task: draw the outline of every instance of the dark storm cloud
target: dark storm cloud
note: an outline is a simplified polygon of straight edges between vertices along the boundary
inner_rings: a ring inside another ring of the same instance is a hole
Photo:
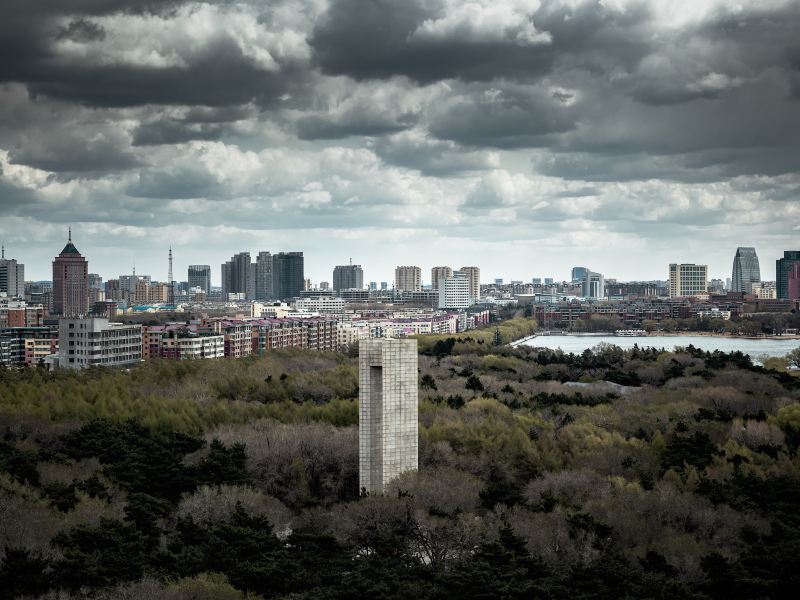
[[[0,205],[5,213],[45,222],[75,219],[147,227],[172,222],[260,229],[386,227],[417,229],[441,225],[444,232],[479,240],[498,223],[585,220],[585,226],[620,219],[617,229],[634,235],[685,234],[667,222],[730,224],[728,206],[762,200],[775,204],[776,220],[795,223],[800,150],[800,3],[698,1],[683,14],[670,14],[669,3],[637,1],[405,0],[254,0],[152,0],[7,0],[0,8],[0,161]],[[692,207],[678,216],[650,209],[675,202],[677,195]]]
[[[554,141],[554,135],[566,132],[574,127],[578,114],[576,107],[564,104],[563,93],[556,95],[539,88],[519,85],[509,86],[504,85],[497,88],[472,90],[434,108],[431,115],[430,130],[433,135],[441,139],[449,139],[468,146],[490,146],[502,148],[512,148],[545,146]]]
[[[529,24],[542,34],[540,39],[520,38],[518,30],[511,26],[489,35],[470,36],[460,22],[436,35],[419,35],[430,22],[434,28],[437,20],[446,15],[447,2],[374,0],[340,0],[331,2],[328,12],[315,29],[311,42],[315,52],[314,61],[327,73],[348,75],[357,79],[386,78],[401,74],[423,83],[452,78],[474,81],[487,81],[502,77],[530,80],[549,74],[559,62],[601,72],[612,66],[632,67],[649,49],[646,30],[638,28],[651,16],[645,2],[622,13],[611,13],[599,3],[589,2],[573,7],[556,2],[543,4],[536,12],[520,15],[522,24]],[[458,7],[458,2],[448,8]]]
[[[207,171],[200,169],[187,169],[171,171],[158,171],[144,172],[136,183],[128,187],[126,191],[129,195],[136,197],[172,199],[184,199],[208,197],[220,192],[219,184]]]
[[[307,140],[327,140],[356,136],[379,136],[396,132],[406,129],[417,120],[413,115],[403,115],[398,119],[393,119],[391,114],[386,115],[377,115],[373,118],[360,118],[356,115],[343,119],[326,116],[310,116],[300,118],[297,122],[297,134],[300,139]]]
[[[54,42],[66,39],[76,42],[105,41],[105,30],[81,15],[154,14],[170,15],[171,10],[190,1],[160,1],[144,2],[116,0],[109,2],[85,0],[81,2],[53,2],[51,11],[40,2],[21,2],[3,13],[4,19],[0,21],[0,56],[11,57],[0,61],[0,81],[25,83],[33,96],[41,95],[97,107],[126,107],[150,104],[223,106],[240,104],[252,101],[267,106],[291,89],[296,79],[302,78],[295,65],[287,64],[282,72],[264,70],[225,34],[211,41],[185,65],[164,67],[130,64],[98,64],[61,55],[53,48]],[[59,16],[77,17],[64,26],[56,25]]]
[[[426,175],[433,176],[449,176],[492,168],[498,164],[487,151],[468,151],[451,142],[428,139],[422,134],[407,133],[381,138],[374,144],[373,149],[387,163],[417,170]]]
[[[404,75],[421,82],[428,82],[457,77],[474,80],[486,80],[522,72],[529,75],[547,73],[551,67],[555,56],[543,44],[535,48],[499,42],[467,43],[455,39],[435,40],[413,40],[412,35],[423,22],[441,13],[441,6],[436,2],[377,0],[341,0],[332,2],[327,14],[314,31],[311,43],[314,49],[314,61],[327,73],[348,75],[356,79],[389,78],[395,75]]]
[[[77,42],[82,42],[99,41],[105,39],[106,32],[101,26],[86,19],[81,18],[70,22],[67,26],[59,27],[55,35],[56,39],[61,40],[69,40]]]

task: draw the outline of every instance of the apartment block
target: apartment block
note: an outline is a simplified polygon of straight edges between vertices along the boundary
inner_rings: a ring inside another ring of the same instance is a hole
[[[673,263],[669,265],[668,289],[670,297],[680,297],[701,295],[707,293],[708,279],[708,265],[686,264],[677,264]]]
[[[134,366],[142,360],[142,329],[140,325],[131,325],[110,322],[105,318],[68,318],[59,320],[59,343],[58,366],[62,368],[75,369],[84,369],[92,366],[115,367]]]

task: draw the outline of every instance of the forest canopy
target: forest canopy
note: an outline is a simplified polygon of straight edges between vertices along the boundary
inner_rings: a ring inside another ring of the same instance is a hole
[[[127,371],[47,372],[36,368],[0,371],[0,593],[10,598],[497,598],[789,598],[800,583],[800,379],[784,360],[760,367],[742,353],[709,353],[690,347],[674,352],[601,346],[576,356],[551,350],[503,345],[503,335],[521,335],[516,323],[513,332],[492,330],[420,339],[420,470],[394,480],[385,496],[361,496],[358,489],[357,360],[347,355],[287,349],[248,359],[185,362],[159,361]]]

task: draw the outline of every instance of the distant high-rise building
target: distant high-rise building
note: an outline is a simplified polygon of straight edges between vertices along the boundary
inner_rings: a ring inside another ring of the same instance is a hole
[[[257,256],[255,266],[255,300],[269,300],[273,298],[273,262],[271,253],[267,251],[260,251]]]
[[[452,268],[447,266],[440,266],[436,267],[433,267],[431,271],[431,290],[439,290],[439,281],[447,277],[452,277],[453,273]]]
[[[416,266],[398,266],[395,270],[395,289],[398,291],[403,291],[416,292],[421,291],[421,268]]]
[[[543,284],[542,283],[542,279],[537,277],[533,277],[535,278],[532,278],[532,283],[534,286]]]
[[[61,252],[52,263],[53,281],[53,313],[60,316],[69,317],[76,317],[88,315],[89,309],[88,268],[88,262],[72,243],[70,230],[67,244]]]
[[[480,298],[480,269],[476,266],[469,266],[465,267],[462,267],[458,270],[466,276],[470,283],[470,290],[469,288],[470,297],[476,300]]]
[[[504,279],[502,278],[495,278],[494,283],[497,286],[502,286],[504,282]]]
[[[732,271],[732,286],[731,291],[736,292],[752,293],[752,288],[753,284],[760,283],[761,279],[759,263],[755,248],[751,247],[738,247],[735,254]]]
[[[466,274],[457,271],[450,277],[445,277],[439,281],[438,294],[438,307],[444,309],[464,309],[473,304],[475,298],[470,295],[470,281]]]
[[[548,278],[544,278],[544,284],[547,285],[553,285],[554,281],[555,280],[551,277],[546,277]]]
[[[603,299],[605,296],[605,283],[603,274],[586,269],[584,280],[582,282],[582,296],[588,299]]]
[[[99,274],[93,273],[88,273],[88,285],[90,289],[104,289],[103,279]]]
[[[10,297],[23,297],[25,293],[24,265],[19,263],[14,259],[6,259],[4,246],[0,255],[0,292],[4,292]]]
[[[340,265],[334,267],[333,276],[333,288],[335,292],[347,289],[363,289],[363,268],[359,265],[348,264],[350,265]]]
[[[330,288],[330,282],[325,281],[321,281],[319,285],[319,289],[325,291],[329,290]]]
[[[210,265],[190,265],[188,268],[187,278],[188,276],[188,288],[200,288],[205,294],[209,294],[211,289],[211,270]]]
[[[796,263],[800,262],[800,251],[784,251],[783,258],[776,260],[776,283],[777,297],[783,299],[789,298],[789,274]]]
[[[377,289],[377,282],[373,281],[369,282],[369,289],[372,291],[376,291]]]
[[[276,299],[281,300],[287,300],[299,297],[305,286],[304,267],[304,257],[302,252],[283,252],[273,255],[273,294]]]
[[[585,279],[587,273],[589,269],[585,267],[573,267],[571,271],[571,279],[573,283],[582,283]]]
[[[359,344],[359,484],[361,489],[373,495],[383,493],[387,484],[401,474],[418,469],[418,445],[419,435],[418,412],[418,360],[417,339],[362,339]]]
[[[242,252],[234,255],[229,262],[222,264],[222,288],[223,296],[227,296],[227,294],[242,294],[247,296],[249,290],[252,294],[252,286],[249,287],[252,275],[251,268],[251,258],[249,252]]]
[[[388,290],[388,282],[383,281],[381,282],[380,283],[380,289],[381,291],[385,291]]]
[[[793,300],[800,300],[800,261],[796,261],[791,267],[787,274],[787,289],[788,291],[787,298]]]
[[[708,291],[712,293],[723,293],[725,289],[725,285],[722,279],[711,279],[708,286]],[[751,289],[758,284],[755,283],[751,285]]]
[[[673,263],[669,265],[669,276],[668,289],[670,297],[694,296],[707,293],[708,277],[708,265],[684,264],[677,264]]]

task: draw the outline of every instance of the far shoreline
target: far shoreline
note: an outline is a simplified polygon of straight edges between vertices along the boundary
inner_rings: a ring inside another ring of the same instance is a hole
[[[655,337],[698,337],[721,338],[756,340],[800,340],[800,335],[796,334],[776,335],[744,335],[728,333],[712,332],[702,332],[678,331],[674,332],[652,332],[642,336],[615,336],[613,332],[594,332],[590,333],[566,332],[561,332],[542,335],[540,332],[511,342],[512,347],[522,344],[538,337],[619,337],[622,339],[633,339]]]

